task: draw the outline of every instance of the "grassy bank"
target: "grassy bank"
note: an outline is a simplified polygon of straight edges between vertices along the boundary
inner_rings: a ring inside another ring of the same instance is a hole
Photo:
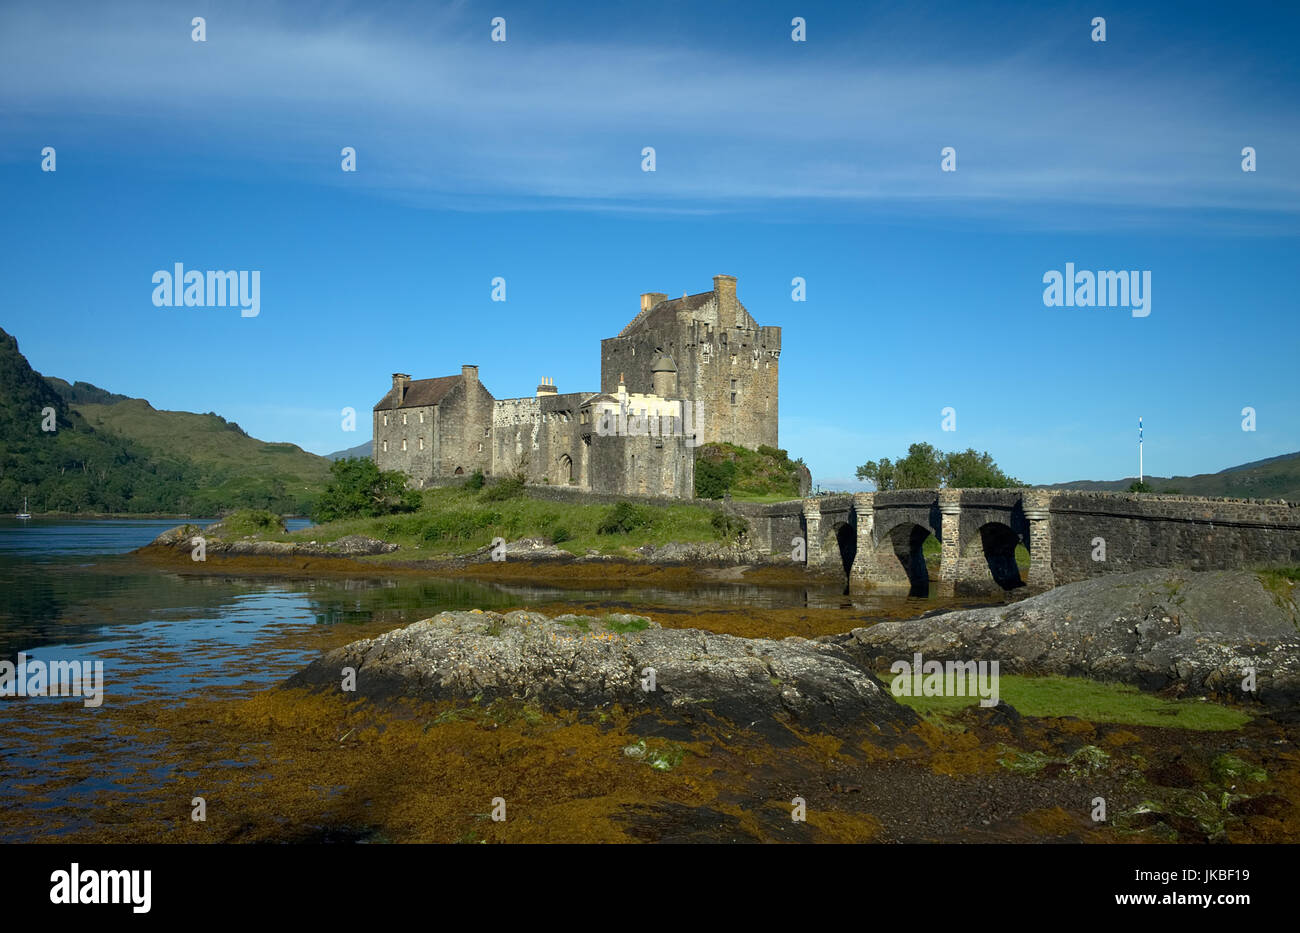
[[[738,529],[734,516],[729,525],[713,510],[692,504],[648,505],[621,503],[614,505],[560,503],[530,498],[526,491],[503,490],[500,485],[474,490],[464,487],[448,487],[420,491],[421,507],[413,513],[339,520],[292,533],[248,527],[251,523],[237,517],[235,525],[266,540],[328,543],[348,535],[363,535],[398,544],[402,549],[385,557],[400,560],[468,554],[489,546],[493,539],[540,538],[578,556],[592,551],[612,555],[626,554],[647,544],[723,542],[734,538]]]
[[[1074,717],[1092,722],[1212,731],[1225,731],[1241,728],[1252,718],[1240,709],[1194,700],[1168,700],[1123,684],[1104,683],[1076,677],[1001,675],[998,679],[1000,699],[1013,707],[1023,715],[1039,717]],[[929,717],[946,717],[979,703],[978,696],[897,696],[898,701]],[[877,674],[888,688],[897,676],[886,670]]]

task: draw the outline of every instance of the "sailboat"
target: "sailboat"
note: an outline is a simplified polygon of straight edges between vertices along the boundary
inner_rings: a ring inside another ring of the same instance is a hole
[[[21,520],[29,520],[32,516],[27,510],[27,498],[24,496],[24,501],[23,510],[15,516]]]

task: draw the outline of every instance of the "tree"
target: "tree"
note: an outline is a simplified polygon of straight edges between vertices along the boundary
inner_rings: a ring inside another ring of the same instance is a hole
[[[941,484],[954,488],[978,488],[983,487],[1004,488],[1022,485],[1019,481],[1006,475],[996,464],[987,452],[979,453],[970,448],[963,452],[944,453],[927,443],[911,444],[907,456],[894,463],[888,458],[868,462],[857,468],[856,475],[859,480],[872,480],[879,491],[918,488],[936,488]]]
[[[1024,485],[1017,480],[1006,475],[995,463],[987,452],[977,453],[972,447],[963,452],[954,452],[944,455],[942,469],[945,485],[952,488],[1008,488]]]
[[[1153,492],[1153,488],[1147,483],[1139,481],[1134,481],[1129,487],[1127,491],[1131,493],[1149,493]]]
[[[370,458],[346,458],[334,462],[330,468],[332,480],[318,502],[312,517],[315,522],[328,522],[350,517],[375,517],[396,512],[416,511],[419,507],[421,500],[418,492],[407,489],[405,475],[397,471],[381,472]]]
[[[877,461],[870,461],[856,469],[857,479],[871,479],[879,490],[938,487],[941,474],[941,453],[929,443],[914,443],[909,448],[908,455],[894,464],[887,457]]]

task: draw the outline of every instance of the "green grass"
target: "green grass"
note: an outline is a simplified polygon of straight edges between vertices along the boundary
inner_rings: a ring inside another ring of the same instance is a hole
[[[240,509],[221,519],[223,536],[228,538],[258,535],[273,535],[283,533],[285,529],[284,521],[280,516],[265,510]]]
[[[479,492],[455,486],[421,491],[421,508],[413,513],[370,518],[346,519],[271,537],[284,541],[328,543],[346,535],[361,534],[401,545],[400,550],[366,560],[377,562],[468,554],[488,546],[495,537],[513,540],[525,537],[541,537],[572,554],[582,555],[592,550],[605,554],[626,554],[646,544],[717,542],[721,539],[713,522],[714,510],[688,504],[634,506],[636,523],[615,523],[629,526],[629,531],[597,533],[602,524],[608,527],[614,505],[556,503],[532,498],[526,493],[497,502],[488,498],[492,485]]]
[[[1215,703],[1196,700],[1167,700],[1126,685],[1097,682],[1089,679],[1058,676],[1033,677],[1018,675],[1003,675],[999,677],[999,697],[1024,715],[1039,717],[1074,717],[1092,722],[1179,728],[1206,731],[1229,731],[1240,728],[1252,719],[1245,712]],[[979,703],[979,697],[900,697],[896,700],[924,715],[946,716]],[[896,675],[885,671],[878,674],[888,689]]]
[[[636,631],[645,631],[649,626],[649,620],[642,618],[627,620],[621,620],[611,615],[602,619],[602,623],[607,630],[620,634]]]

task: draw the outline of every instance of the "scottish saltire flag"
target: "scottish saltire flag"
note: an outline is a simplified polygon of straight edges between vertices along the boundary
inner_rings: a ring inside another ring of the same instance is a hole
[[[1141,443],[1143,436],[1143,432],[1142,419],[1140,416],[1139,421],[1139,440]]]

